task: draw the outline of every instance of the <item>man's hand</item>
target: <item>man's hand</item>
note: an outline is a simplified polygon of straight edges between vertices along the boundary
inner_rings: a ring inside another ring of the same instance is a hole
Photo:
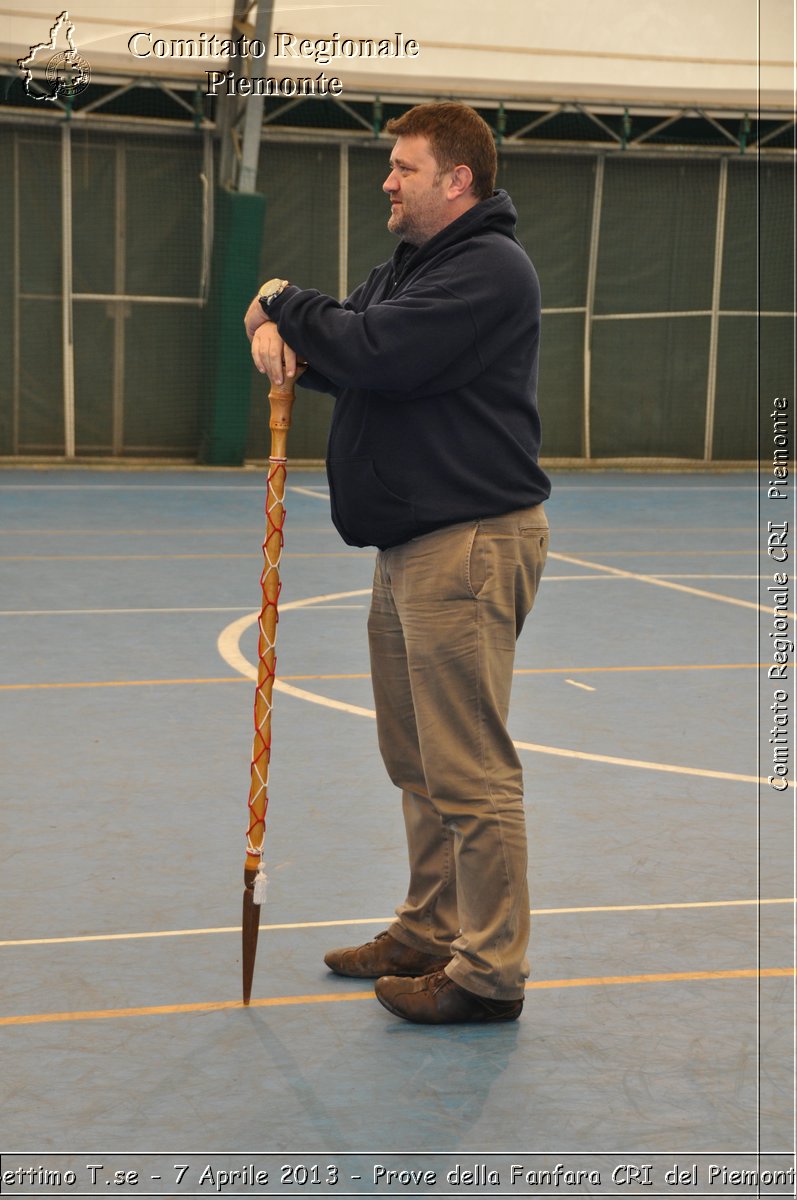
[[[250,305],[246,313],[244,320],[247,337],[251,343],[257,329],[264,324],[268,322],[268,318],[259,302],[259,297],[255,296]]]
[[[296,352],[281,338],[276,324],[266,319],[254,332],[251,338],[251,350],[254,363],[259,371],[268,375],[273,383],[281,385],[286,377],[290,379],[295,376],[297,359]]]

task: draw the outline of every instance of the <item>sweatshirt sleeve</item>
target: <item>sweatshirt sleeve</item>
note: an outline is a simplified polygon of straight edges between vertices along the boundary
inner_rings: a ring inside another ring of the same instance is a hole
[[[455,363],[461,371],[463,359],[471,363],[474,377],[485,368],[480,355],[480,341],[497,323],[510,318],[506,274],[493,259],[490,272],[484,272],[482,255],[466,253],[456,258],[455,271],[447,263],[418,277],[398,293],[357,312],[351,305],[352,298],[342,304],[316,291],[290,286],[273,302],[274,314],[283,338],[312,364],[313,369],[337,385],[389,392],[395,395],[416,393]]]
[[[306,369],[299,377],[297,381],[298,385],[307,389],[330,395],[337,397],[340,390],[339,386],[334,383],[313,367],[309,365]]]

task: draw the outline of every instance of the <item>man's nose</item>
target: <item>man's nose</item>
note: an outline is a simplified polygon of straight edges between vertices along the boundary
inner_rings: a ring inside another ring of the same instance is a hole
[[[395,171],[391,170],[384,182],[382,186],[382,190],[387,193],[393,192],[397,190],[399,185]]]

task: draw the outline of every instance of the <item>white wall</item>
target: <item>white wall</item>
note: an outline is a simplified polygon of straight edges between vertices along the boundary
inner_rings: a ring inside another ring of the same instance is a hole
[[[338,59],[324,67],[308,60],[258,60],[252,67],[256,75],[337,75],[346,87],[498,98],[602,98],[625,101],[684,101],[755,106],[760,81],[762,107],[793,107],[794,7],[792,0],[498,0],[391,0],[381,3],[309,4],[296,0],[277,0],[272,29],[315,40],[336,33],[349,38],[392,38],[397,31],[421,43],[417,59]],[[136,0],[77,0],[70,10],[76,48],[89,62],[95,77],[106,70],[204,77],[203,71],[228,67],[221,59],[134,58],[127,47],[130,36],[142,30],[165,40],[195,38],[202,31],[228,37],[232,5],[228,0]],[[11,7],[0,9],[0,55],[13,63],[35,43],[48,40],[49,22]]]

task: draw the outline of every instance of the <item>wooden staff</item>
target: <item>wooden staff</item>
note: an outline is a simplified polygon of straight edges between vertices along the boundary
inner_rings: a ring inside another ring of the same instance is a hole
[[[295,383],[306,364],[298,364],[293,379],[286,378],[281,385],[272,384],[269,395],[271,441],[265,510],[266,522],[261,580],[262,603],[258,629],[258,674],[254,706],[254,736],[248,806],[249,818],[244,876],[242,931],[243,1002],[248,1006],[251,995],[259,927],[260,907],[265,900],[267,879],[263,859],[271,745],[272,697],[276,663],[276,635],[278,619],[278,600],[281,587],[279,567],[284,538],[287,433],[290,427]]]

